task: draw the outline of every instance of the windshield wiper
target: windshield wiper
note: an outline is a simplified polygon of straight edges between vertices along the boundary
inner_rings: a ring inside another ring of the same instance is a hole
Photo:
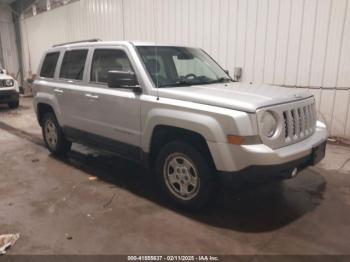
[[[225,77],[221,77],[217,79],[212,81],[208,82],[208,84],[218,83],[231,82],[232,80],[231,78]]]
[[[226,77],[222,77],[215,80],[211,81],[196,82],[192,81],[191,82],[185,81],[184,80],[171,83],[165,83],[158,86],[160,87],[179,87],[184,86],[201,85],[212,84],[217,83],[221,83],[225,82],[232,81],[232,79]]]
[[[186,86],[190,86],[196,83],[184,81],[176,81],[178,82],[169,83],[165,83],[158,86],[161,87],[177,87]]]

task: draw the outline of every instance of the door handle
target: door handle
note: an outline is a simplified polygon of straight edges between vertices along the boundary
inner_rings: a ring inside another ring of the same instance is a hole
[[[100,96],[91,94],[87,93],[89,94],[85,94],[85,98],[86,97],[90,99],[95,99],[95,100],[99,98],[99,97]]]
[[[65,92],[61,89],[56,89],[58,88],[54,89],[54,92],[59,93],[63,93]]]

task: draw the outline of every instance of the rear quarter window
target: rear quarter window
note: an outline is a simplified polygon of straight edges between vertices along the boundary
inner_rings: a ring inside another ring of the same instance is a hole
[[[57,63],[59,56],[59,52],[52,52],[54,53],[50,53],[46,54],[45,58],[42,65],[40,73],[40,77],[51,78],[55,77],[54,76]]]
[[[82,80],[83,78],[84,68],[88,50],[73,50],[71,51],[66,51],[64,55],[61,67],[60,74],[60,78],[76,80]]]

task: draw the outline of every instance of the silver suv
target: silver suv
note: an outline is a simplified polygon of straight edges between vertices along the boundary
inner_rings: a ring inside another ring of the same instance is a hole
[[[63,154],[70,150],[73,141],[105,149],[154,170],[166,195],[179,206],[190,208],[200,208],[209,201],[222,183],[235,183],[239,179],[256,181],[292,177],[305,167],[316,164],[324,157],[327,134],[326,126],[316,119],[315,100],[312,95],[295,89],[261,85],[254,85],[235,82],[207,53],[197,48],[130,42],[107,42],[93,40],[82,42],[57,45],[45,52],[34,85],[34,105],[47,147],[53,154]]]

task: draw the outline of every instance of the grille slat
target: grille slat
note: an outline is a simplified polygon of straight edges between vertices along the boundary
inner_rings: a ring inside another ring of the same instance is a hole
[[[309,131],[310,125],[309,116],[310,118],[308,110],[308,106],[305,106],[304,109],[305,120],[306,132],[307,134]]]
[[[294,120],[295,130],[294,134],[297,138],[298,137],[300,136],[300,120],[299,113],[297,109],[293,109]]]
[[[304,136],[306,135],[308,130],[307,129],[307,122],[306,107],[302,107],[301,109],[302,121],[302,128],[303,126],[302,131]]]
[[[312,120],[312,112],[311,107],[309,104],[307,107],[307,112],[308,118],[307,116],[308,124],[308,128],[311,133],[312,125],[313,121]]]
[[[282,112],[284,124],[284,137],[286,141],[295,140],[299,140],[304,137],[309,136],[313,132],[316,120],[316,114],[314,108],[314,104],[310,104],[308,105],[302,106],[286,110]]]
[[[289,137],[290,137],[294,136],[295,132],[295,127],[293,118],[292,113],[292,111],[287,111],[287,121],[289,132]]]

